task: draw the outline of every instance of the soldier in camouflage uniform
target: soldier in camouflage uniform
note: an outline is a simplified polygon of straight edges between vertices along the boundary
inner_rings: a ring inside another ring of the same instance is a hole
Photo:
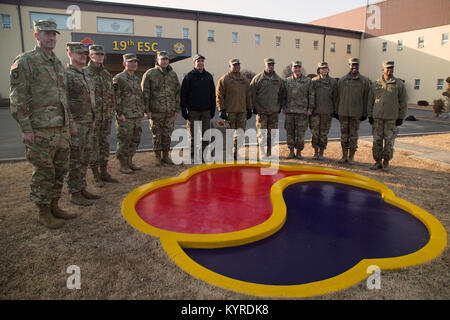
[[[10,71],[10,106],[12,115],[19,125],[25,147],[26,158],[33,166],[30,197],[32,202],[39,208],[38,222],[49,228],[57,228],[62,227],[64,223],[62,219],[70,219],[76,216],[61,209],[58,205],[64,181],[69,165],[69,135],[78,133],[70,112],[67,99],[63,65],[53,52],[56,45],[56,34],[58,34],[56,23],[44,20],[34,22],[34,36],[37,41],[35,49],[20,55],[15,59]]]
[[[220,78],[216,90],[216,103],[222,119],[229,121],[230,127],[231,129],[235,130],[234,145],[235,150],[234,155],[235,160],[237,159],[238,151],[236,131],[238,135],[239,133],[238,129],[241,129],[243,134],[246,128],[246,121],[250,119],[252,115],[252,109],[250,88],[248,79],[240,73],[240,61],[237,59],[231,59],[229,62],[229,72]]]
[[[338,95],[338,91],[337,82],[334,78],[329,76],[329,68],[327,62],[319,62],[317,72],[319,76],[312,78],[312,86],[315,97],[314,98],[315,107],[312,115],[309,120],[310,129],[312,134],[312,147],[314,148],[315,152],[313,159],[318,160],[323,160],[324,149],[326,149],[328,140],[328,134],[330,130],[333,114],[337,113]]]
[[[101,197],[91,193],[86,190],[86,174],[91,152],[93,135],[93,127],[95,115],[94,108],[95,95],[93,85],[84,68],[86,64],[89,51],[87,47],[81,43],[77,42],[66,43],[70,62],[66,70],[67,98],[68,96],[69,107],[78,130],[78,134],[70,136],[70,153],[69,170],[67,180],[68,190],[70,194],[70,201],[78,205],[85,206],[93,205],[86,199],[98,199]]]
[[[140,142],[142,130],[141,124],[144,113],[144,107],[143,96],[140,84],[142,80],[134,74],[138,67],[138,59],[135,53],[123,54],[123,63],[125,70],[114,77],[113,81],[115,89],[117,102],[116,113],[117,150],[116,155],[120,162],[120,172],[128,174],[141,169],[133,164],[132,158],[135,154]]]
[[[86,68],[89,76],[94,84],[95,90],[95,114],[96,114],[93,146],[90,164],[93,173],[96,186],[101,187],[104,185],[102,181],[117,183],[119,181],[115,179],[108,173],[107,168],[110,152],[110,144],[109,139],[111,128],[112,118],[116,103],[111,74],[103,67],[104,53],[104,48],[100,45],[91,45],[89,56],[91,60]]]
[[[169,64],[169,54],[165,51],[161,51],[157,53],[156,64],[154,68],[147,70],[143,77],[141,84],[144,98],[144,106],[147,116],[150,120],[150,128],[152,132],[152,139],[156,160],[157,167],[164,163],[173,164],[169,157],[170,146],[171,142],[171,135],[174,129],[174,121],[178,116],[178,110],[180,103],[180,83],[175,72]]]
[[[382,168],[387,169],[389,165],[389,161],[393,158],[394,148],[394,144],[398,131],[398,127],[402,124],[407,112],[407,95],[405,87],[401,80],[393,76],[394,61],[385,61],[382,63],[383,69],[383,74],[378,81],[373,84],[370,93],[368,103],[368,113],[369,121],[372,126],[373,138],[373,146],[372,150],[375,163],[370,169],[374,170]]]
[[[275,62],[273,58],[267,58],[264,60],[265,64],[265,69],[254,77],[250,83],[251,97],[253,108],[253,112],[256,113],[256,125],[258,132],[258,144],[263,147],[267,144],[267,155],[271,156],[271,130],[278,129],[278,114],[281,110],[282,99],[284,98],[285,84],[283,79],[277,75],[274,69]],[[263,129],[267,130],[267,138],[262,133]]]
[[[370,87],[370,80],[359,73],[359,58],[352,58],[348,60],[350,72],[346,75],[340,78],[338,82],[338,94],[339,96],[338,111],[335,117],[340,121],[341,131],[341,144],[343,157],[337,162],[342,163],[354,164],[354,156],[357,149],[358,134],[360,122],[367,119],[367,104]]]
[[[308,117],[311,116],[314,106],[314,93],[311,87],[311,79],[302,74],[302,63],[299,61],[294,61],[291,65],[292,75],[285,80],[286,96],[283,100],[283,113],[286,114],[285,122],[285,126],[287,137],[287,144],[290,151],[287,159],[294,159],[292,158],[302,159],[301,153],[304,148],[304,140],[306,131],[308,127]],[[294,151],[294,147],[297,151],[295,155]]]

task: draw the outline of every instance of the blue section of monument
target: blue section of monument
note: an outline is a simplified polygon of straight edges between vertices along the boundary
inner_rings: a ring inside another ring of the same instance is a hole
[[[429,240],[429,234],[424,224],[412,215],[392,205],[385,203],[379,193],[343,184],[315,181],[292,184],[284,190],[283,196],[287,206],[287,220],[281,230],[268,238],[242,246],[214,249],[184,249],[188,256],[201,265],[219,274],[242,281],[272,285],[298,285],[327,279],[338,275],[350,269],[363,259],[396,257],[412,253],[424,247]]]

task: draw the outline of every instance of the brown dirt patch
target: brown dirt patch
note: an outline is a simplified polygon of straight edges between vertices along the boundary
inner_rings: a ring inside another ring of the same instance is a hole
[[[440,134],[438,139],[435,135],[421,136],[420,138],[418,137],[400,137],[396,140],[401,142],[415,144],[424,147],[440,150],[450,151],[450,134]]]
[[[130,191],[143,184],[158,179],[177,175],[189,166],[183,166],[155,168],[152,153],[138,153],[135,162],[145,169],[138,174],[124,175],[119,173],[117,160],[111,156],[111,173],[121,180],[120,184],[109,184],[102,188],[88,187],[104,197],[86,209],[74,206],[69,203],[66,188],[60,202],[63,208],[81,214],[77,219],[69,221],[62,229],[51,231],[38,224],[36,210],[28,197],[31,166],[26,162],[0,164],[0,249],[2,253],[0,268],[0,299],[256,299],[254,297],[222,289],[194,278],[180,269],[166,254],[157,238],[139,232],[126,223],[121,214],[121,201]],[[327,160],[320,162],[311,160],[313,152],[309,144],[305,149],[305,161],[279,159],[286,164],[301,164],[328,167],[351,171],[370,177],[388,186],[400,197],[418,205],[432,214],[449,230],[450,226],[448,192],[450,185],[450,166],[442,164],[409,158],[410,153],[397,150],[389,172],[368,170],[371,163],[371,143],[360,141],[360,147],[356,155],[357,164],[353,166],[339,165],[334,161],[340,157],[340,146],[338,142],[330,142],[326,154]],[[400,270],[381,272],[381,290],[368,290],[364,281],[345,290],[314,298],[321,299],[450,299],[449,252],[447,248],[440,257],[421,265]],[[67,269],[69,265],[78,265],[81,269],[81,290],[66,289]],[[436,135],[425,138],[442,142],[449,135]],[[285,146],[280,146],[281,158],[289,153]],[[420,143],[424,137],[408,138],[412,143]],[[92,183],[92,174],[88,173],[88,183]]]

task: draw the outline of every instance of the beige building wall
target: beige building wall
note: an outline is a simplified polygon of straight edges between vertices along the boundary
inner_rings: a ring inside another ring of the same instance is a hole
[[[442,45],[442,34],[446,33],[450,33],[450,25],[436,27],[395,34],[386,35],[374,38],[364,39],[361,44],[361,65],[360,69],[361,73],[367,76],[372,80],[377,80],[381,75],[382,61],[387,60],[391,60],[395,61],[394,75],[404,80],[408,94],[408,102],[412,104],[416,104],[418,100],[425,100],[432,104],[433,100],[441,98],[443,90],[437,90],[437,79],[444,79],[444,90],[446,86],[445,80],[450,74],[450,43]],[[423,37],[425,45],[421,48],[418,47],[418,37]],[[397,44],[399,40],[403,40],[403,50],[397,51]],[[420,89],[416,90],[414,88],[415,79],[420,79]],[[387,41],[387,48],[386,52],[382,52],[382,43]]]

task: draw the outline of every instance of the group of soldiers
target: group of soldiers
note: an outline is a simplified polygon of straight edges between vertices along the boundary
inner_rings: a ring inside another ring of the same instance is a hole
[[[229,72],[219,79],[216,89],[212,76],[205,68],[205,57],[197,53],[193,59],[194,69],[186,74],[181,84],[169,63],[169,54],[163,50],[157,53],[155,67],[146,71],[142,80],[135,74],[140,60],[132,53],[123,54],[124,71],[112,77],[103,64],[105,53],[102,45],[86,46],[78,42],[67,42],[67,52],[70,62],[66,69],[54,53],[58,31],[54,22],[42,20],[34,23],[34,36],[37,42],[35,49],[18,56],[10,69],[10,97],[11,113],[19,124],[25,146],[26,159],[33,165],[30,197],[39,209],[38,221],[49,228],[60,228],[66,219],[72,219],[77,216],[60,208],[58,204],[65,177],[72,204],[88,206],[101,197],[86,190],[86,172],[91,167],[96,187],[104,187],[104,182],[118,183],[107,171],[110,151],[109,141],[112,119],[116,117],[117,147],[116,156],[120,163],[120,173],[129,174],[141,169],[132,162],[141,138],[143,117],[149,119],[156,165],[173,164],[169,155],[174,122],[180,111],[191,137],[191,158],[198,148],[193,144],[196,124],[201,123],[202,152],[209,143],[205,135],[217,110],[235,132],[235,159],[238,152],[237,137],[245,131],[247,121],[255,114],[259,143],[267,145],[267,155],[271,155],[271,129],[278,129],[278,116],[281,111],[286,115],[285,126],[290,158],[302,159],[305,133],[309,125],[312,133],[312,145],[315,151],[313,158],[321,161],[327,145],[327,139],[333,116],[341,122],[342,157],[339,162],[352,164],[357,147],[359,124],[368,118],[373,128],[373,155],[375,162],[371,169],[387,168],[393,156],[393,143],[407,111],[406,92],[403,82],[393,76],[393,62],[383,62],[383,75],[373,84],[359,73],[359,59],[349,59],[349,73],[338,81],[330,76],[327,62],[318,63],[317,76],[312,79],[303,75],[301,61],[292,62],[292,76],[282,80],[274,70],[275,61],[271,57],[264,60],[265,68],[250,81],[240,72],[240,59],[229,60]]]

